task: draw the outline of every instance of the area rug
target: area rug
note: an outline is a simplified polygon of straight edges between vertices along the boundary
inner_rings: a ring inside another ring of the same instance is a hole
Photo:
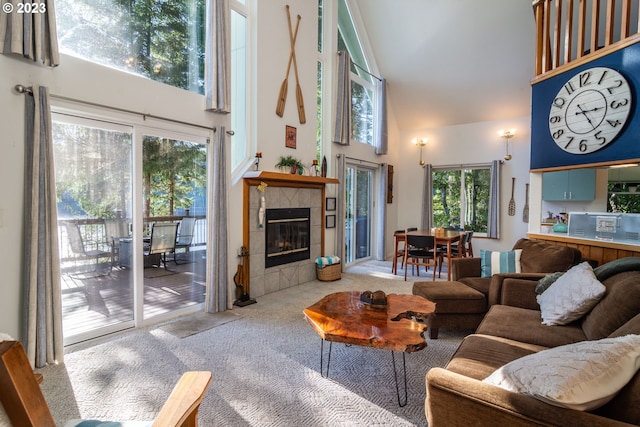
[[[158,328],[179,338],[184,338],[210,329],[214,327],[222,325],[240,318],[241,313],[237,311],[231,310],[226,312],[216,313],[200,313],[182,318],[160,326]]]
[[[398,405],[392,368],[391,352],[383,350],[334,344],[329,379],[319,373],[321,340],[304,319],[302,310],[329,293],[346,290],[383,290],[388,293],[411,293],[412,283],[384,274],[346,274],[335,282],[310,282],[257,298],[257,304],[231,310],[242,314],[237,319],[186,337],[180,338],[160,327],[135,330],[67,350],[65,364],[42,369],[45,378],[42,387],[58,425],[71,418],[152,420],[182,373],[188,370],[210,370],[213,374],[212,385],[204,399],[199,414],[200,426],[424,426],[425,375],[432,366],[444,366],[468,331],[441,331],[438,340],[427,339],[428,347],[423,351],[406,354],[408,403],[404,408]]]

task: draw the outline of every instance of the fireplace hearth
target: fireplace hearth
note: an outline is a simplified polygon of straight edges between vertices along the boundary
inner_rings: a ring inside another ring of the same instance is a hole
[[[283,208],[281,209],[267,209],[265,220],[266,224],[265,235],[265,266],[266,268],[308,259],[310,258],[310,208]]]

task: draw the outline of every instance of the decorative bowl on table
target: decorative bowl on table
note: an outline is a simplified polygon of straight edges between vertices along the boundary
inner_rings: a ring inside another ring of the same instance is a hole
[[[563,233],[567,233],[568,231],[568,225],[565,223],[559,223],[561,222],[554,224],[552,228],[554,232]]]
[[[361,293],[360,297],[360,301],[369,307],[374,308],[381,309],[386,308],[387,304],[387,299],[386,295],[383,291],[379,290],[374,292],[369,291],[365,291]]]

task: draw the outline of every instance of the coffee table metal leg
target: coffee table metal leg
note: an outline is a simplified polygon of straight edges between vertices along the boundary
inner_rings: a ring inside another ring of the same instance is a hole
[[[404,351],[402,354],[403,375],[404,381],[404,402],[401,401],[399,384],[398,383],[398,377],[396,367],[395,356],[395,352],[391,351],[396,388],[398,403],[400,407],[405,407],[408,401],[407,385],[406,366],[406,359]]]
[[[326,370],[326,374],[325,376],[324,369],[323,359],[324,351],[324,344],[325,340],[321,338],[321,345],[320,366],[320,372],[322,377],[328,378],[329,376],[329,371],[331,355],[332,345],[332,341],[329,341],[329,348],[327,365]]]

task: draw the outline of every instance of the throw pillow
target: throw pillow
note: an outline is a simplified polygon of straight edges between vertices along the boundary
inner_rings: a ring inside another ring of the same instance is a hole
[[[541,310],[542,324],[549,325],[563,325],[575,321],[591,310],[605,294],[607,288],[596,279],[592,268],[587,261],[573,267],[559,278],[545,291],[536,297]]]
[[[537,282],[536,288],[535,286],[535,291],[537,295],[541,294],[547,289],[560,277],[565,273],[563,272],[557,272],[551,273],[546,275],[541,279]]]
[[[628,335],[621,337],[582,342],[556,347],[517,359],[501,367],[483,381],[513,392],[526,394],[552,405],[578,410],[588,411],[598,408],[606,403],[633,378],[640,367],[640,335]]]
[[[502,273],[520,273],[521,271],[520,265],[521,249],[504,252],[500,252],[483,250],[480,251],[481,265],[481,277],[490,277],[495,274]]]

